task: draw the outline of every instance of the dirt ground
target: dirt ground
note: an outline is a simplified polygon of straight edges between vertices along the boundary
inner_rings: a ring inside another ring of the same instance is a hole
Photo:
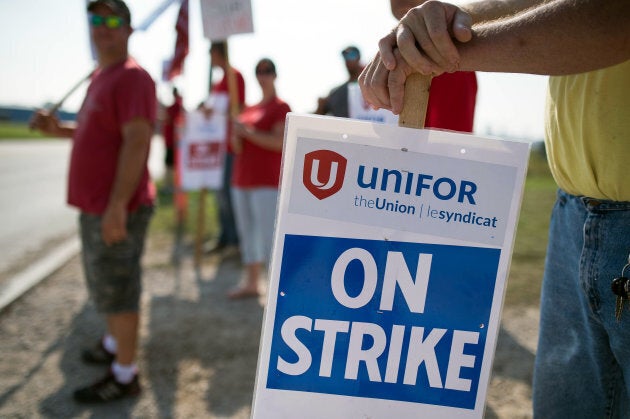
[[[0,418],[104,418],[123,417],[146,418],[248,418],[250,414],[264,303],[264,299],[233,302],[226,299],[225,294],[240,279],[241,267],[237,257],[205,257],[201,269],[195,270],[190,256],[185,256],[177,267],[172,265],[172,244],[170,239],[151,237],[145,258],[143,309],[139,362],[143,392],[140,397],[95,407],[78,405],[72,399],[72,390],[101,377],[103,367],[86,366],[79,360],[82,347],[96,341],[102,332],[101,322],[93,307],[87,300],[79,259],[75,257],[61,269],[0,313]],[[531,378],[537,335],[538,307],[505,307],[488,397],[485,418],[531,418]]]

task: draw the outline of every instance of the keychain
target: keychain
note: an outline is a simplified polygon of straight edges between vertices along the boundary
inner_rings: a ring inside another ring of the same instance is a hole
[[[630,299],[630,278],[624,276],[626,269],[630,268],[630,253],[628,257],[628,262],[623,268],[621,272],[621,276],[613,279],[611,285],[611,289],[614,294],[617,295],[615,309],[615,317],[618,323],[620,321],[624,306],[626,300]]]

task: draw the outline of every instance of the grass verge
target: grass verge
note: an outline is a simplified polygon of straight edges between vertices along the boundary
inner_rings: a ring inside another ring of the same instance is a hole
[[[544,154],[540,151],[534,151],[531,153],[521,211],[516,236],[506,294],[505,304],[510,306],[521,305],[538,305],[545,258],[550,214],[555,201],[557,187],[550,173]]]
[[[39,139],[46,138],[44,135],[37,131],[31,131],[26,123],[18,123],[2,121],[0,124],[0,140],[13,139]]]
[[[188,240],[194,240],[199,229],[200,221],[203,222],[203,236],[204,240],[210,240],[216,237],[219,229],[218,220],[218,207],[215,193],[208,191],[205,194],[199,191],[190,192],[184,194],[185,205],[182,205],[183,211],[181,215],[178,214],[175,203],[175,196],[173,193],[164,191],[163,185],[158,184],[158,200],[156,213],[152,220],[149,233],[158,235],[175,234],[180,227],[185,239]],[[203,215],[200,214],[200,206],[203,206]]]

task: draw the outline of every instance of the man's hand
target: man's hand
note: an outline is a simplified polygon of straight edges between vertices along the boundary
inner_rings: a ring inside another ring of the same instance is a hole
[[[40,131],[48,135],[55,135],[59,132],[60,128],[60,124],[59,120],[56,115],[52,114],[45,110],[40,109],[34,113],[29,122],[29,127],[31,130],[35,129]]]
[[[459,67],[460,57],[454,41],[467,42],[472,38],[472,19],[470,15],[454,5],[437,1],[429,1],[412,9],[402,18],[397,26],[392,32],[395,36],[395,44],[399,49],[402,56],[412,68],[425,75],[438,75],[444,72],[452,72],[457,71]],[[391,36],[387,35],[379,44],[380,53],[387,68],[391,70],[395,68],[397,62],[393,56],[393,52]]]
[[[472,21],[471,16],[455,5],[434,1],[429,1],[409,11],[392,31],[379,41],[379,53],[366,67],[359,78],[359,82],[364,98],[372,107],[389,109],[395,114],[399,114],[402,109],[405,82],[407,77],[414,72],[435,76],[448,72],[458,71],[460,58],[455,42],[468,42],[472,37],[471,25]]]
[[[365,67],[358,80],[365,101],[375,109],[383,108],[389,110],[397,115],[402,111],[405,81],[409,75],[415,72],[401,56],[398,49],[394,49],[393,54],[398,65],[391,71],[386,68],[378,52],[374,59]]]
[[[126,227],[127,217],[127,212],[124,206],[109,205],[103,214],[101,224],[101,229],[103,240],[107,246],[124,241],[127,237],[127,231]]]

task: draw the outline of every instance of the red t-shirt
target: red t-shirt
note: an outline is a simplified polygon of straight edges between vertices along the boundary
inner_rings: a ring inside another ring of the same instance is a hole
[[[279,183],[282,152],[265,149],[249,141],[245,138],[243,142],[243,148],[241,153],[235,154],[233,166],[232,185],[242,188],[262,187],[266,186],[277,188]],[[276,98],[265,104],[258,104],[244,109],[237,120],[260,131],[270,131],[278,123],[284,123],[287,113],[291,111],[289,105],[280,99]]]
[[[165,142],[165,146],[168,148],[173,148],[175,144],[176,131],[176,127],[180,124],[183,117],[183,105],[181,96],[177,96],[173,101],[175,102],[166,109],[166,116],[163,128],[163,134]]]
[[[232,67],[236,77],[239,105],[243,106],[245,102],[245,83],[244,79],[242,75],[239,71]],[[212,92],[220,93],[221,92],[229,93],[228,85],[228,81],[227,74],[224,74],[222,80],[216,84],[212,86],[211,91]]]
[[[425,128],[436,128],[467,132],[472,132],[473,128],[475,105],[476,101],[477,83],[475,72],[456,72],[454,73],[445,73],[432,79],[425,123]]]
[[[154,83],[149,74],[136,63],[131,57],[120,64],[95,72],[78,115],[78,124],[73,140],[68,179],[68,203],[84,212],[95,214],[102,214],[107,206],[115,177],[119,155],[123,140],[122,129],[124,124],[137,117],[144,118],[154,125],[156,117],[157,103]],[[128,205],[128,210],[132,211],[142,204],[151,204],[155,197],[155,189],[151,181],[146,162],[140,182]]]

